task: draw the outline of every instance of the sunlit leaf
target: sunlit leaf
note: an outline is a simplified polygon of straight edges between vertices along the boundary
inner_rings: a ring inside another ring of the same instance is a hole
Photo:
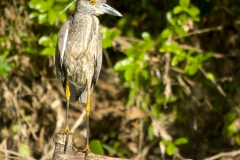
[[[179,0],[180,7],[181,6],[184,8],[188,7],[188,6],[190,2],[190,0]]]
[[[173,155],[174,151],[175,153],[176,147],[173,143],[170,143],[167,147],[166,151],[168,155]]]
[[[39,13],[37,12],[32,12],[29,14],[29,18],[32,19],[39,16]]]
[[[173,11],[174,14],[178,14],[183,11],[183,8],[180,6],[176,6]]]
[[[194,17],[198,15],[200,12],[200,10],[196,7],[192,7],[188,9],[187,12],[190,16]]]
[[[153,131],[153,127],[154,126],[150,125],[148,127],[148,138],[151,140],[153,140],[154,136]]]
[[[130,64],[134,62],[134,59],[132,58],[125,58],[125,59],[118,61],[114,67],[114,71],[122,71],[126,69],[127,69],[127,66],[128,68]]]
[[[171,32],[173,31],[168,28],[166,28],[161,34],[162,39],[163,38],[167,38],[172,35],[173,32]]]
[[[50,25],[53,25],[55,22],[57,17],[55,12],[52,10],[51,9],[48,13],[48,21]]]
[[[162,140],[161,143],[165,145],[169,145],[173,142],[166,140]]]
[[[210,78],[210,80],[215,82],[216,80],[216,79],[213,73],[208,72],[206,75],[209,80]]]
[[[135,69],[132,67],[128,67],[125,71],[124,76],[126,80],[126,81],[130,81],[132,79]]]
[[[182,27],[177,27],[176,29],[175,27],[175,32],[180,36],[184,36],[186,33]]]
[[[151,41],[151,37],[149,33],[147,32],[143,32],[142,34],[142,38],[146,41]]]
[[[30,154],[30,150],[29,146],[24,144],[20,144],[18,148],[19,153],[25,156],[29,156]]]
[[[103,155],[104,153],[101,143],[99,140],[91,140],[90,144],[90,148],[93,153],[96,154]]]
[[[192,63],[194,64],[191,64],[185,67],[185,72],[186,72],[191,76],[195,74],[196,74],[196,73],[198,70],[198,64],[196,63]]]
[[[38,17],[38,20],[39,24],[43,24],[43,23],[47,22],[47,14],[46,13],[42,13],[44,14],[40,14]]]
[[[176,145],[180,145],[188,143],[188,139],[184,137],[183,137],[176,139],[173,143]]]

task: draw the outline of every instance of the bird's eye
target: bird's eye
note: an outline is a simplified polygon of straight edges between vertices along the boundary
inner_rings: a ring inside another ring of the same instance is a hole
[[[96,3],[96,1],[94,0],[89,0],[89,2],[91,5],[95,5]]]

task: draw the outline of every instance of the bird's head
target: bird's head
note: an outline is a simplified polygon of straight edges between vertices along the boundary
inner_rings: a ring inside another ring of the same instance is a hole
[[[116,16],[122,17],[122,14],[120,13],[116,10],[110,6],[106,4],[106,0],[78,0],[77,3],[77,12],[88,14],[96,15],[97,16],[105,13]]]

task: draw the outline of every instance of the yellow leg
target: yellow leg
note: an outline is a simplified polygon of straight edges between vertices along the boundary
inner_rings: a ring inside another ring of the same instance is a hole
[[[66,80],[66,86],[65,95],[67,100],[66,113],[66,123],[65,128],[61,131],[55,134],[55,136],[60,134],[73,135],[70,130],[68,124],[68,118],[69,104],[70,97],[71,93],[70,95],[70,89],[68,80]]]
[[[82,152],[87,153],[91,153],[91,151],[89,145],[89,118],[91,109],[90,104],[90,87],[89,85],[87,92],[87,97],[86,112],[87,124],[86,128],[87,126],[87,144],[85,148]]]

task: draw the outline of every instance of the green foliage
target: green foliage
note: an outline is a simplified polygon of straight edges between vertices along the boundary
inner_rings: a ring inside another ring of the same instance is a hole
[[[57,34],[54,34],[52,38],[47,36],[43,36],[39,39],[38,43],[43,46],[46,47],[39,53],[42,55],[48,55],[53,56],[55,55],[55,51],[57,39]]]
[[[236,112],[232,111],[228,113],[227,114],[225,117],[224,123],[224,127],[222,131],[222,134],[225,138],[229,138],[233,136],[236,131],[235,126]]]
[[[21,155],[28,156],[30,155],[30,149],[28,145],[24,144],[20,144],[18,148],[18,150]]]
[[[91,140],[90,143],[90,148],[93,153],[101,155],[104,155],[104,153],[102,145],[100,141],[98,140]]]
[[[102,147],[106,150],[114,155],[117,155],[119,157],[123,157],[123,154],[122,153],[117,151],[118,147],[119,147],[119,143],[118,142],[114,142],[116,143],[112,146],[114,147],[112,147],[106,144],[102,144]]]
[[[46,1],[44,0],[33,0],[29,1],[28,6],[34,10],[30,13],[29,18],[38,22],[38,24],[44,26],[48,25],[50,27],[51,25],[51,27],[59,21],[62,23],[67,19],[67,14],[63,12],[64,13],[61,13],[68,4],[69,1],[65,0],[55,0],[57,1],[51,0]],[[50,56],[54,56],[55,54],[55,48],[57,40],[57,32],[53,34],[53,32],[49,33],[48,35],[48,32],[42,34],[37,43],[43,47],[39,53],[39,55]],[[74,5],[72,5],[69,7],[72,11],[75,7],[75,2]]]
[[[10,65],[6,62],[5,57],[4,55],[0,55],[0,77],[1,75],[4,79],[5,78],[9,75],[8,74],[11,70],[11,69]]]
[[[106,27],[101,27],[99,31],[102,37],[102,45],[103,49],[104,49],[108,48],[112,46],[112,41],[113,41],[115,37],[119,36],[121,33],[121,31],[117,29],[113,29],[111,30]]]
[[[34,19],[32,18],[37,18],[39,24],[50,23],[48,24],[52,25],[57,21],[55,20],[59,20],[63,23],[66,19],[67,17],[66,13],[59,14],[62,12],[62,11],[67,5],[67,0],[56,0],[58,1],[50,0],[46,0],[48,1],[42,0],[31,0],[28,4],[30,8],[36,10],[30,13],[29,18]],[[75,7],[73,4],[70,8],[70,9],[74,9]],[[65,5],[62,5],[62,3],[66,3]]]
[[[172,142],[172,141],[163,140],[160,142],[166,146],[166,153],[171,156],[172,155],[174,154],[177,148],[177,146],[181,145],[186,144],[188,143],[188,139],[184,137],[181,137],[177,139]]]

